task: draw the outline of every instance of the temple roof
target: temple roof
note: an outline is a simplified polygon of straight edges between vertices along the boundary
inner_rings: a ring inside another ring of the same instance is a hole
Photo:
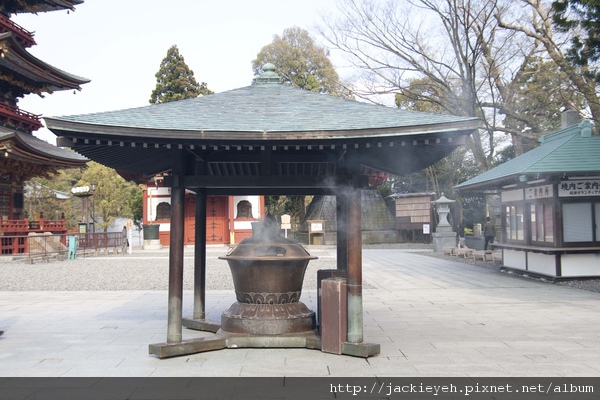
[[[40,94],[44,92],[51,93],[58,90],[81,89],[80,85],[88,82],[91,80],[68,73],[50,65],[38,59],[32,55],[18,42],[13,33],[7,32],[0,34],[0,51],[2,51],[2,57],[0,57],[0,66],[3,70],[11,72],[20,78],[16,80],[7,73],[3,73],[0,77],[0,79],[5,80],[10,84],[18,86],[31,93],[35,93]]]
[[[312,92],[282,84],[272,71],[267,70],[250,86],[201,97],[130,109],[89,114],[45,118],[47,127],[57,135],[61,143],[102,164],[126,173],[150,175],[171,170],[171,148],[185,149],[189,156],[206,165],[208,176],[309,176],[337,174],[343,165],[351,165],[353,170],[362,169],[368,173],[386,172],[400,174],[419,170],[444,157],[466,141],[466,137],[479,127],[479,119],[473,118],[412,112],[353,101]]]
[[[79,167],[85,165],[88,159],[73,151],[60,148],[41,140],[30,134],[1,128],[0,133],[0,149],[5,152],[3,158],[17,159],[23,161],[57,167]]]
[[[253,85],[213,95],[130,109],[90,114],[45,118],[50,127],[100,134],[118,131],[121,135],[151,138],[159,138],[168,135],[170,139],[242,141],[247,140],[255,141],[278,140],[337,139],[368,137],[388,137],[400,135],[413,135],[434,132],[449,132],[465,129],[475,129],[479,124],[479,119],[416,112],[396,109],[320,94],[282,84],[267,83]]]
[[[7,14],[26,13],[33,13],[54,11],[61,10],[75,10],[75,6],[83,3],[83,0],[3,0],[0,4],[0,11]]]
[[[587,175],[592,174],[597,175],[600,171],[600,135],[592,135],[592,123],[586,120],[580,123],[541,137],[539,146],[521,155],[456,186],[460,191],[497,189],[502,185],[523,180],[537,179],[551,175],[575,174]]]

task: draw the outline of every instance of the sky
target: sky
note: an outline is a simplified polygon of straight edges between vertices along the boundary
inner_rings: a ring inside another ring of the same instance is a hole
[[[281,35],[286,28],[297,26],[307,30],[317,39],[315,28],[326,14],[335,14],[337,0],[167,0],[86,0],[74,12],[58,11],[45,13],[13,15],[12,20],[27,30],[35,33],[36,45],[28,49],[32,55],[53,66],[74,75],[90,79],[90,83],[82,85],[82,91],[64,91],[46,94],[44,98],[31,94],[19,101],[19,107],[26,111],[48,117],[81,114],[148,106],[150,95],[156,84],[155,74],[171,45],[177,45],[186,63],[194,72],[197,82],[206,82],[209,88],[217,93],[250,85],[253,78],[251,63],[262,47],[271,43],[275,34]],[[39,138],[54,144],[56,136],[45,128],[33,133]]]

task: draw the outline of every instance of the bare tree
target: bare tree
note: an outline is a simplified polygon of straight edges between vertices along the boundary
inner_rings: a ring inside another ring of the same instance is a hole
[[[579,65],[569,62],[564,51],[571,37],[567,37],[563,34],[558,34],[553,24],[554,11],[549,1],[533,0],[519,0],[518,12],[511,15],[497,13],[495,16],[500,27],[517,33],[524,39],[534,40],[542,45],[550,58],[568,78],[585,99],[593,120],[598,121],[600,117],[600,100],[595,75],[590,73],[588,64]],[[528,15],[528,18],[523,18],[523,15]],[[570,34],[577,34],[576,30]]]
[[[324,18],[324,26],[320,31],[332,47],[345,53],[350,63],[361,72],[354,78],[353,95],[373,101],[373,95],[396,94],[409,101],[427,101],[432,107],[455,115],[476,116],[482,119],[483,129],[471,137],[470,148],[480,171],[491,168],[498,142],[509,133],[516,148],[522,136],[536,138],[542,131],[530,114],[518,112],[523,78],[532,62],[542,57],[545,50],[537,38],[518,34],[515,30],[503,29],[499,23],[503,15],[510,13],[514,2],[507,0],[409,0],[405,1],[343,0],[339,8],[341,16],[336,19]]]

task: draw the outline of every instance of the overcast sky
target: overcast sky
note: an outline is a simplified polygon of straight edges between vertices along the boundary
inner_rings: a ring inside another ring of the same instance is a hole
[[[36,45],[29,49],[30,53],[48,64],[75,75],[91,79],[80,92],[64,91],[46,95],[43,99],[36,95],[29,95],[19,102],[21,109],[44,116],[56,116],[80,114],[146,106],[156,83],[155,75],[170,46],[177,45],[186,63],[193,71],[198,82],[206,82],[209,88],[217,93],[251,84],[253,76],[251,62],[263,46],[271,43],[275,34],[281,35],[286,27],[298,26],[312,33],[314,26],[320,22],[322,15],[335,12],[337,0],[217,0],[86,0],[72,12],[60,11],[30,15],[26,14],[13,16],[13,21],[35,34]],[[55,136],[44,128],[35,135],[54,144]]]

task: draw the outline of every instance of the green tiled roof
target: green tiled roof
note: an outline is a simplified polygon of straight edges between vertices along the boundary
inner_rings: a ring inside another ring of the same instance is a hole
[[[451,116],[407,111],[344,99],[294,88],[286,84],[270,83],[259,83],[249,86],[212,95],[131,109],[80,115],[45,118],[51,128],[58,122],[72,122],[81,125],[138,128],[155,130],[178,131],[211,132],[298,132],[348,131],[407,128],[417,133],[427,132],[429,126],[444,126],[441,130],[454,131],[462,123],[469,123],[472,130],[479,125],[477,118]],[[225,139],[243,137],[233,135]]]
[[[577,173],[586,174],[600,172],[600,135],[591,135],[591,124],[588,120],[545,136],[540,139],[541,145],[534,149],[456,186],[457,189],[469,189],[499,184],[505,181],[516,178],[522,175]]]
[[[58,136],[61,144],[109,167],[135,174],[149,175],[170,170],[171,166],[171,146],[187,150],[207,164],[207,174],[235,176],[304,176],[335,173],[338,164],[340,171],[360,171],[402,174],[418,170],[434,163],[465,143],[468,136],[481,125],[479,118],[413,112],[359,102],[312,92],[283,84],[268,64],[253,85],[212,95],[137,108],[81,115],[45,118],[46,126]]]

